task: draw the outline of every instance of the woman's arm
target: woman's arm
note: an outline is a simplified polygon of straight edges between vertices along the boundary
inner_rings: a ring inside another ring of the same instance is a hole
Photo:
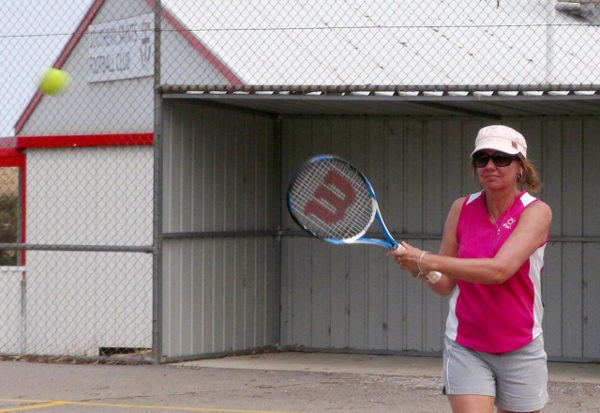
[[[456,237],[456,231],[459,215],[465,198],[459,198],[453,204],[446,219],[440,249],[438,254],[441,256],[456,257],[458,248]],[[400,267],[409,270],[416,277],[418,272],[417,260],[422,251],[406,243],[402,243],[406,251],[397,250],[389,252],[388,255],[393,256]],[[442,271],[442,276],[438,282],[434,284],[426,281],[426,285],[435,293],[442,296],[450,295],[456,284],[455,280],[447,276]],[[425,258],[428,254],[423,257],[423,262],[425,262]]]
[[[532,253],[538,248],[545,243],[548,237],[552,215],[550,207],[542,201],[538,201],[525,209],[520,218],[516,228],[493,258],[484,258],[470,259],[456,258],[456,253],[452,256],[446,256],[442,254],[427,254],[422,257],[421,264],[422,268],[427,271],[439,271],[447,277],[472,282],[490,284],[501,284],[511,277]],[[413,271],[412,262],[416,263],[421,251],[406,244],[407,251],[399,260],[404,268]]]
[[[456,231],[461,209],[464,202],[465,198],[458,198],[453,204],[449,212],[445,222],[441,245],[437,255],[449,257],[456,257],[458,250],[458,244],[456,236]],[[442,296],[446,296],[450,294],[456,285],[456,281],[446,275],[442,271],[442,276],[438,282],[434,284],[426,282],[426,285],[435,293]],[[422,260],[422,265],[424,264],[424,260]],[[422,258],[425,258],[428,253]]]

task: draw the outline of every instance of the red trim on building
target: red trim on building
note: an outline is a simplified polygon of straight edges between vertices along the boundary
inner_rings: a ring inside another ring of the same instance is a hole
[[[13,148],[5,148],[0,150],[0,167],[14,167],[25,168],[25,154],[17,149]]]
[[[20,201],[21,223],[21,236],[20,243],[26,243],[26,175],[27,171],[26,164],[26,154],[24,149],[29,148],[53,148],[76,147],[119,146],[142,145],[152,145],[154,140],[154,133],[136,133],[80,135],[36,136],[18,136],[14,138],[3,140],[0,146],[0,167],[16,167],[20,168]],[[26,261],[26,250],[21,250],[20,265],[25,265]]]
[[[20,181],[21,179],[20,197],[21,201],[20,205],[21,209],[21,237],[20,242],[24,244],[26,243],[26,219],[27,197],[26,177],[27,173],[26,162],[26,156],[24,152],[20,152],[20,154],[22,165],[20,168]],[[21,260],[20,265],[25,266],[26,264],[26,250],[21,250]],[[24,273],[22,277],[25,277]]]
[[[202,42],[195,36],[191,32],[179,19],[163,7],[161,11],[161,17],[173,27],[188,43],[222,75],[226,78],[225,79],[233,85],[242,85],[243,81],[223,62]],[[155,0],[146,0],[149,5],[154,8],[155,4]]]
[[[87,134],[77,135],[61,135],[39,136],[18,136],[16,145],[18,149],[27,148],[54,148],[77,147],[112,146],[152,145],[154,140],[154,133],[124,133],[122,134],[99,134],[91,135]]]
[[[15,148],[0,148],[0,167],[16,167],[20,168],[20,194],[19,192],[20,201],[21,239],[17,241],[21,243],[26,243],[26,157],[25,153]],[[26,261],[26,250],[20,250],[21,257],[19,265],[25,266]]]
[[[86,13],[72,37],[69,40],[58,57],[53,66],[55,68],[61,69],[68,58],[89,26],[106,0],[95,0]],[[34,95],[15,125],[15,134],[19,134],[24,125],[42,99],[43,95],[38,91]]]
[[[15,149],[16,147],[16,137],[8,137],[4,138],[0,138],[0,149]]]
[[[197,38],[172,14],[162,7],[161,17],[176,29],[178,33],[220,73],[233,85],[242,85],[243,83],[224,62],[223,62],[214,54]],[[73,35],[69,40],[52,67],[61,69],[82,37],[100,9],[106,0],[95,0],[92,4]],[[34,95],[17,121],[15,125],[15,134],[19,134],[25,124],[42,99],[43,95],[38,91]],[[155,5],[155,0],[145,0],[153,8]]]

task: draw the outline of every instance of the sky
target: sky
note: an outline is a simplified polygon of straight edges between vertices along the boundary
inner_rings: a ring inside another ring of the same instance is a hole
[[[39,74],[54,63],[66,43],[79,24],[93,0],[0,0],[0,78],[3,84],[0,94],[0,138],[14,136],[14,125],[36,91]]]

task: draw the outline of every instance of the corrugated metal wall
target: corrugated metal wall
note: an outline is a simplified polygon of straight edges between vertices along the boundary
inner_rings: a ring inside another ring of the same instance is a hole
[[[332,246],[300,236],[284,237],[282,252],[282,345],[391,352],[402,351],[437,352],[441,350],[448,302],[433,295],[418,282],[400,271],[386,258],[384,248],[364,246]],[[432,250],[437,250],[445,216],[454,198],[478,190],[468,165],[468,158],[477,130],[490,121],[474,119],[443,120],[426,118],[414,120],[366,117],[298,117],[285,119],[283,130],[283,154],[284,178],[288,179],[294,169],[308,156],[319,153],[335,153],[352,161],[372,179],[388,227],[408,241]],[[547,351],[552,357],[570,359],[600,358],[600,287],[600,215],[599,211],[600,141],[597,135],[600,125],[598,119],[532,119],[522,118],[503,121],[523,131],[529,142],[529,153],[546,185],[541,195],[553,208],[552,240],[546,254],[546,269],[543,279]],[[284,216],[284,230],[297,228],[288,217]]]
[[[280,219],[279,202],[280,175],[273,137],[276,122],[269,116],[202,105],[187,104],[182,101],[165,100],[164,111],[164,200],[163,321],[163,353],[167,359],[241,351],[276,344],[279,325],[279,245],[275,236]]]
[[[342,247],[329,245],[303,237],[289,237],[284,240],[283,248],[282,301],[282,344],[315,348],[344,348],[382,352],[411,350],[431,352],[440,351],[442,344],[442,328],[447,310],[447,302],[429,293],[421,284],[401,273],[385,255],[387,250],[379,247],[359,246]],[[475,121],[443,121],[364,117],[300,118],[286,119],[283,130],[283,157],[284,173],[288,176],[308,156],[320,153],[335,153],[351,161],[369,176],[379,199],[384,219],[390,230],[406,235],[406,241],[437,251],[439,236],[446,214],[453,200],[462,194],[476,189],[464,155],[472,145],[472,137],[482,123]],[[283,228],[297,228],[286,215]]]
[[[546,120],[537,124],[533,122],[526,131],[535,137],[534,153],[541,153],[540,169],[545,183],[543,196],[553,209],[553,218],[551,234],[554,240],[546,251],[546,272],[543,278],[544,299],[546,311],[545,322],[547,349],[550,355],[566,358],[600,358],[600,237],[600,165],[598,161],[600,153],[599,119],[580,120],[576,119]]]
[[[490,120],[470,118],[430,118],[287,116],[278,121],[272,116],[174,99],[165,101],[165,183],[164,304],[164,352],[167,357],[191,357],[279,344],[283,346],[377,352],[440,352],[448,301],[436,296],[395,266],[379,246],[332,246],[305,236],[287,215],[282,194],[293,171],[306,158],[317,153],[335,153],[352,161],[372,179],[388,227],[407,241],[437,251],[445,216],[455,198],[479,190],[467,160],[477,131]],[[540,195],[552,206],[554,213],[543,281],[547,351],[551,357],[563,359],[600,359],[600,246],[600,186],[600,140],[595,132],[600,129],[600,120],[587,118],[521,118],[502,121],[523,131],[528,140],[530,155],[546,186]],[[268,234],[280,225],[283,231],[281,242]]]

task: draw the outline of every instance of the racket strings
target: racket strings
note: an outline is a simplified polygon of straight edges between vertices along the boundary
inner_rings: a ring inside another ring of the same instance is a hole
[[[290,201],[294,216],[302,226],[320,238],[345,240],[357,238],[365,233],[373,221],[376,206],[365,181],[359,171],[344,162],[336,159],[323,159],[310,163],[298,174],[290,189]]]

